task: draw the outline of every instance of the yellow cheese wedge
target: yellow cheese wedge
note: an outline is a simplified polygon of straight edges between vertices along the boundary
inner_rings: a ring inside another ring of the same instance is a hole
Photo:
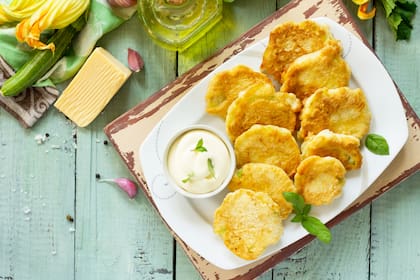
[[[90,124],[99,114],[105,107],[114,95],[115,95],[131,74],[130,70],[107,51],[101,47],[97,47],[92,53],[76,75],[63,92],[56,102],[54,106],[80,127],[84,127]]]

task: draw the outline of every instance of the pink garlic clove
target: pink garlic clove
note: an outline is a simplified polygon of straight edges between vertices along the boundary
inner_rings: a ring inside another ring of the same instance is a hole
[[[125,8],[133,6],[137,4],[137,0],[108,0],[107,3],[113,7],[120,7]]]
[[[113,183],[120,187],[123,191],[125,191],[130,198],[134,198],[137,195],[138,189],[137,185],[132,181],[126,178],[116,178],[114,179],[100,179],[99,182],[108,182]]]
[[[137,72],[141,71],[144,66],[144,62],[142,58],[138,52],[130,48],[128,48],[128,65],[131,70],[135,72]]]

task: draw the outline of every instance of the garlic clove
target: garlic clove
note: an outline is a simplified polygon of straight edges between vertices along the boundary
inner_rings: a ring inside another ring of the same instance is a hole
[[[137,72],[141,71],[144,66],[144,62],[142,58],[138,52],[130,48],[128,48],[128,65],[131,70],[135,72]]]
[[[100,179],[99,182],[107,182],[116,184],[119,188],[126,192],[129,197],[129,198],[133,198],[137,195],[138,189],[137,185],[132,181],[126,178],[116,178],[114,179]]]
[[[113,7],[120,7],[124,8],[133,6],[137,4],[137,0],[107,0],[108,4]]]

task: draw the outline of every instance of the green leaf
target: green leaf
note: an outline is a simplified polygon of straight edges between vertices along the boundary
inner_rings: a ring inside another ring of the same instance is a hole
[[[396,35],[396,40],[409,40],[411,36],[412,27],[408,25],[404,22],[402,22],[398,27]]]
[[[311,209],[311,205],[310,204],[306,204],[303,209],[302,214],[304,215],[308,215]]]
[[[396,6],[393,11],[392,14],[398,15],[401,19],[396,29],[396,39],[399,40],[407,40],[410,38],[411,32],[413,28],[411,22],[414,16],[416,8],[416,4],[413,2],[406,2],[400,0],[400,1],[396,2]]]
[[[291,222],[300,223],[310,234],[314,235],[323,242],[329,243],[331,239],[331,233],[327,226],[324,225],[318,218],[308,215],[311,210],[311,204],[305,204],[303,197],[299,194],[294,192],[283,192],[283,197],[289,202],[293,205],[295,216],[291,220]]]
[[[382,155],[389,155],[389,148],[388,144],[386,140],[383,136],[376,134],[368,134],[365,140],[365,144],[369,151],[370,151],[375,154]]]
[[[385,10],[386,17],[389,17],[391,13],[395,7],[396,5],[395,0],[383,0],[381,1],[383,6]]]
[[[286,200],[287,201],[292,204],[293,207],[296,214],[298,215],[303,213],[305,207],[305,203],[303,197],[297,193],[293,192],[283,192],[283,196]]]
[[[214,166],[213,162],[211,158],[208,158],[207,163],[208,169],[211,177],[214,178],[215,178],[215,173]]]
[[[416,4],[413,2],[407,2],[403,3],[399,2],[395,10],[396,13],[400,14],[403,20],[409,23],[413,18],[415,13],[416,8]]]
[[[389,25],[395,35],[396,40],[409,40],[413,26],[411,22],[413,19],[416,12],[417,5],[414,1],[398,0],[381,0],[383,6],[385,11],[386,18]]]
[[[291,222],[297,223],[301,223],[303,219],[303,215],[299,214],[295,215],[295,217],[291,219]]]
[[[193,151],[200,152],[207,152],[207,149],[203,146],[204,142],[202,138],[200,138],[196,145],[196,146]]]
[[[302,226],[311,234],[315,236],[321,241],[325,243],[329,243],[330,242],[332,237],[329,228],[321,222],[318,218],[311,216],[306,216],[302,221]]]

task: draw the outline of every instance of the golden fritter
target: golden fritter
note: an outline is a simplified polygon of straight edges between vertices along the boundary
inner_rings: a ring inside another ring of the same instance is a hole
[[[252,260],[258,258],[268,246],[278,242],[283,232],[282,220],[279,214],[279,206],[272,200],[268,194],[245,189],[241,189],[230,193],[224,198],[222,205],[215,211],[213,226],[214,232],[220,236],[229,250],[230,250],[236,255],[247,260]]]
[[[331,39],[326,46],[315,52],[301,56],[291,63],[288,68],[283,77],[284,82],[281,87],[280,91],[295,93],[299,99],[303,101],[321,87],[334,88],[348,86],[351,75],[351,70],[347,63],[341,56],[341,46],[339,42]]]
[[[303,197],[306,203],[317,206],[329,204],[336,198],[340,196],[345,182],[345,178],[346,170],[343,165],[338,159],[331,157],[310,156],[302,161],[299,165],[294,179],[295,185],[299,192]]]
[[[206,111],[211,114],[218,115],[224,119],[229,106],[239,95],[249,87],[256,84],[266,84],[274,88],[271,80],[264,74],[257,72],[246,66],[242,65],[238,65],[231,69],[219,72],[211,79],[205,96],[206,102]]]
[[[234,146],[238,167],[250,162],[273,164],[280,167],[290,176],[294,174],[300,161],[300,152],[299,147],[291,132],[288,129],[272,125],[262,125],[256,124],[235,139]]]
[[[303,140],[308,136],[314,135],[325,129],[341,134],[352,135],[360,139],[369,131],[370,125],[371,115],[364,92],[360,88],[352,89],[345,87],[339,87],[341,88],[331,89],[323,88],[318,90],[307,99],[300,114],[300,129],[298,132],[298,137]]]
[[[284,199],[283,192],[296,192],[296,189],[292,181],[284,171],[284,170],[277,166],[263,163],[247,163],[237,170],[228,186],[229,190],[234,191],[242,188],[249,189],[254,191],[267,193],[280,207],[280,217],[285,220],[293,210],[292,205]]]
[[[293,132],[296,128],[297,114],[296,114],[301,108],[301,102],[295,95],[283,92],[277,92],[269,85],[263,85],[265,86],[252,87],[236,99],[230,106],[227,113],[225,122],[227,134],[233,142],[240,134],[241,134],[248,129],[254,124],[270,124],[286,128]]]
[[[301,146],[302,158],[306,158],[312,155],[316,155],[324,157],[327,156],[331,156],[336,158],[341,161],[341,162],[347,170],[359,169],[362,164],[362,155],[360,149],[360,140],[352,135],[348,135],[335,133],[328,130],[323,130],[317,134],[306,139]]]
[[[261,66],[260,67],[261,71],[273,76],[278,82],[283,83],[282,74],[295,59],[305,54],[311,53],[324,47],[329,40],[333,39],[332,35],[326,25],[317,23],[311,20],[307,20],[299,23],[291,22],[286,22],[281,24],[271,31],[268,44],[264,52]]]

